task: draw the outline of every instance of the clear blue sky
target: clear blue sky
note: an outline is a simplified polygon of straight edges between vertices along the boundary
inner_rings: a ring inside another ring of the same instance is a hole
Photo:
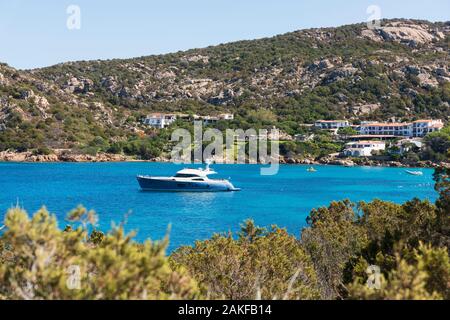
[[[151,0],[144,1],[132,0],[121,1],[107,0],[0,0],[0,60],[20,69],[46,66],[66,61],[96,59],[123,58],[171,52],[245,39],[259,38],[311,27],[335,26],[366,21],[369,15],[365,12],[368,6],[374,4],[381,8],[382,18],[416,18],[434,21],[450,21],[450,0],[344,0],[340,1],[314,0]],[[66,26],[67,15],[66,10],[70,4],[78,5],[81,10],[81,30],[69,30]]]

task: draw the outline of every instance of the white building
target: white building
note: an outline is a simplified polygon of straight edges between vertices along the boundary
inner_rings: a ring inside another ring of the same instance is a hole
[[[194,115],[194,120],[200,120],[202,121],[204,125],[210,125],[215,124],[219,121],[222,120],[229,121],[234,119],[234,114],[225,113],[217,116],[210,116],[212,115],[202,116]]]
[[[203,125],[209,125],[217,123],[220,120],[219,117],[213,116],[202,116],[194,115],[194,121],[202,121]]]
[[[345,120],[319,120],[315,122],[314,126],[321,129],[336,129],[343,128],[351,126],[350,125],[349,121]]]
[[[403,154],[415,148],[420,149],[423,147],[423,142],[421,138],[417,138],[411,139],[406,138],[401,140],[397,141],[396,146],[398,148],[398,152],[393,152],[399,154]]]
[[[176,121],[177,117],[175,114],[154,113],[149,115],[143,120],[144,124],[157,128],[161,129],[166,127]]]
[[[303,142],[312,141],[314,139],[315,135],[313,134],[297,134],[295,135],[294,136],[295,140],[299,142]]]
[[[353,142],[347,143],[343,153],[345,156],[358,157],[366,157],[371,156],[373,155],[373,151],[381,151],[385,150],[386,146],[385,142],[381,141],[356,141],[358,142]]]
[[[359,134],[364,135],[388,135],[392,136],[415,137],[422,137],[429,133],[440,130],[444,127],[442,120],[418,120],[411,123],[391,123],[369,122],[362,122],[358,128]]]
[[[219,117],[222,120],[234,120],[234,114],[226,113],[222,113],[224,114],[220,114]]]
[[[438,119],[439,120],[435,120],[429,119],[431,120],[418,120],[413,122],[412,125],[412,137],[422,137],[432,132],[439,131],[444,127],[442,120]]]

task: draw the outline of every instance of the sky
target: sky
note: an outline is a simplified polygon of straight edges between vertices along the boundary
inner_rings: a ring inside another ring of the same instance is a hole
[[[173,52],[240,40],[266,37],[306,28],[336,26],[367,21],[374,12],[367,13],[368,6],[375,5],[379,7],[382,18],[411,18],[435,21],[450,21],[450,0],[344,0],[340,1],[322,0],[137,0],[116,1],[107,0],[0,0],[0,61],[20,69],[27,69],[47,66],[66,61],[138,57],[147,55]]]

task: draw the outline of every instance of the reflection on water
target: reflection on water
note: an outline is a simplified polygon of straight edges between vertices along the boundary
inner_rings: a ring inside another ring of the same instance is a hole
[[[236,193],[232,192],[182,192],[160,191],[151,191],[139,190],[140,193],[145,194],[151,194],[154,196],[158,196],[158,195],[166,197],[168,195],[174,199],[171,200],[179,199],[186,205],[190,206],[194,205],[199,206],[208,206],[213,203],[213,201],[219,198],[224,199],[228,199],[232,197]]]
[[[202,192],[194,193],[185,192],[181,193],[178,193],[178,195],[186,205],[200,205],[198,204],[209,206],[219,195],[218,193],[210,192]],[[222,194],[221,193],[222,196],[226,193]]]

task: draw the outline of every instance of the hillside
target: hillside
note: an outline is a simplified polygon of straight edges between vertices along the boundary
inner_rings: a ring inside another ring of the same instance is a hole
[[[140,123],[141,117],[152,110],[193,112],[207,114],[228,111],[236,114],[234,125],[244,128],[277,125],[292,135],[299,129],[298,124],[323,118],[376,119],[432,117],[448,120],[450,113],[450,77],[449,68],[450,22],[439,23],[405,20],[382,21],[382,29],[368,30],[366,23],[332,28],[302,30],[264,39],[237,42],[170,54],[118,60],[69,62],[41,69],[21,71],[0,64],[0,150],[12,149],[20,151],[35,149],[40,153],[59,148],[90,152],[102,146],[106,148],[149,134],[158,134],[143,127]],[[139,144],[129,148],[141,148]]]

